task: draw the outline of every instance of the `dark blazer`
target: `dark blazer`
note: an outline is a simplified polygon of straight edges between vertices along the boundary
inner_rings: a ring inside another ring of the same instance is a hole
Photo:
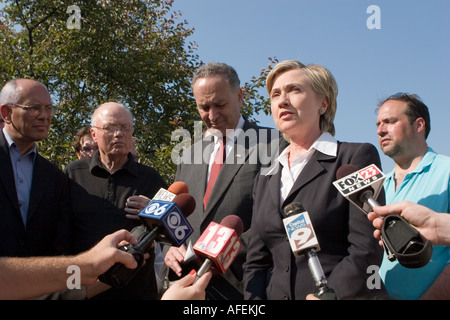
[[[195,231],[190,239],[194,245],[211,221],[219,223],[228,215],[237,215],[242,219],[244,226],[244,232],[240,238],[244,247],[226,274],[214,276],[209,285],[207,293],[211,299],[242,299],[242,277],[243,273],[242,266],[246,256],[246,245],[248,240],[246,233],[250,226],[253,202],[252,193],[254,178],[263,166],[270,166],[272,160],[278,156],[280,138],[278,130],[259,127],[246,120],[241,134],[238,138],[233,151],[228,156],[223,167],[220,172],[205,211],[203,208],[203,198],[206,188],[207,180],[208,162],[213,146],[212,137],[206,138],[198,142],[185,151],[183,157],[183,163],[178,165],[175,180],[185,182],[189,188],[189,192],[196,201],[195,211],[187,218]],[[244,142],[243,135],[244,133],[248,138]],[[193,163],[200,159],[201,163]],[[265,158],[260,157],[264,152]]]
[[[305,258],[304,257],[294,258],[282,223],[284,206],[293,202],[300,202],[308,213],[317,236],[321,249],[318,255],[330,287],[336,291],[342,299],[349,299],[369,298],[382,293],[383,289],[379,290],[369,290],[366,284],[368,277],[367,268],[371,265],[381,265],[383,251],[373,236],[373,227],[366,215],[342,196],[332,183],[336,178],[336,172],[343,164],[353,164],[359,168],[374,164],[381,168],[379,155],[375,147],[367,143],[344,143],[338,142],[337,157],[332,157],[316,151],[301,173],[284,202],[280,204],[280,190],[281,168],[273,175],[258,175],[255,180],[253,216],[247,260],[244,266],[245,299],[305,299],[306,295],[317,292]],[[381,193],[378,200],[384,204],[384,193]]]
[[[2,130],[0,130],[0,256],[43,256],[67,254],[69,249],[69,180],[61,170],[37,153],[33,174],[28,216],[26,228],[23,223],[19,206],[8,145]]]

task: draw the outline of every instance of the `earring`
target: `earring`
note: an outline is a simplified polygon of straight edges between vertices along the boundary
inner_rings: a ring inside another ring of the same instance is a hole
[[[323,109],[320,109],[319,112],[320,116],[321,115],[324,113]]]

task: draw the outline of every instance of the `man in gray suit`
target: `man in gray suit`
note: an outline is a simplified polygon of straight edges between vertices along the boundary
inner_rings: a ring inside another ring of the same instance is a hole
[[[221,63],[209,63],[199,68],[192,81],[192,87],[198,111],[207,129],[204,133],[202,141],[194,141],[193,145],[184,151],[177,169],[175,180],[185,182],[189,188],[189,192],[195,199],[197,204],[195,210],[188,219],[195,231],[190,239],[193,245],[212,221],[219,223],[228,215],[237,215],[243,220],[244,232],[241,237],[243,248],[230,268],[225,274],[215,273],[207,289],[207,299],[243,299],[242,288],[242,266],[246,256],[247,231],[250,226],[253,206],[252,191],[254,179],[262,167],[270,166],[271,161],[278,155],[280,137],[277,130],[259,127],[252,124],[242,116],[240,111],[243,103],[243,94],[237,73],[232,67]],[[186,246],[170,248],[165,257],[165,264],[179,276],[191,269],[185,265]],[[221,142],[225,151],[224,162],[207,202],[204,198],[210,177],[214,175],[213,163],[217,153],[221,151]]]

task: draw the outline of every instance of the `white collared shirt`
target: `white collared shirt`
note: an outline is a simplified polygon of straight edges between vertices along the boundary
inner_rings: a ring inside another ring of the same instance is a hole
[[[236,128],[232,130],[227,129],[227,134],[226,138],[225,151],[227,157],[233,148],[235,142],[240,133],[243,131],[245,120],[241,115]],[[218,136],[209,130],[205,133],[205,137],[212,135],[214,136],[214,147],[209,159],[208,171],[207,176],[207,182],[209,179],[212,163],[213,164],[216,154],[219,149],[220,145]]]
[[[281,204],[286,199],[296,180],[316,150],[328,155],[333,156],[337,156],[337,141],[329,132],[324,132],[311,146],[308,150],[296,157],[292,162],[291,167],[289,167],[289,160],[288,156],[289,152],[289,146],[284,150],[276,160],[282,167],[280,196]],[[267,174],[271,174],[274,170],[270,170]]]

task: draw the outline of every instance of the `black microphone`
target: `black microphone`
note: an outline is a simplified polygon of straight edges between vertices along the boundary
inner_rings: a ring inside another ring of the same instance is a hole
[[[286,217],[283,222],[294,256],[299,257],[304,254],[308,262],[308,266],[318,291],[315,296],[323,300],[339,300],[338,294],[333,289],[328,286],[327,280],[316,252],[320,251],[320,247],[308,214],[301,204],[297,202],[294,202],[284,207],[284,213]]]
[[[383,224],[381,230],[381,237],[387,256],[390,261],[397,259],[402,266],[409,268],[419,268],[424,266],[430,261],[432,254],[432,246],[429,240],[424,241],[419,232],[414,228],[402,217],[398,215],[389,215],[383,218]],[[373,211],[373,208],[381,205],[375,200],[380,190],[383,182],[385,178],[384,174],[373,164],[360,170],[355,166],[351,164],[345,164],[338,169],[336,173],[337,180],[333,183],[343,196],[359,208],[366,213]]]
[[[192,233],[193,229],[190,225],[186,218],[192,213],[195,208],[195,200],[190,194],[184,193],[175,196],[173,201],[152,200],[147,206],[139,215],[144,224],[137,227],[132,230],[132,234],[137,235],[138,245],[133,245],[129,244],[121,247],[119,249],[132,254],[138,264],[135,269],[126,268],[123,264],[117,263],[106,272],[98,277],[101,281],[114,287],[120,288],[127,285],[144,265],[144,254],[148,252],[154,240],[173,245],[180,245],[184,243]]]

